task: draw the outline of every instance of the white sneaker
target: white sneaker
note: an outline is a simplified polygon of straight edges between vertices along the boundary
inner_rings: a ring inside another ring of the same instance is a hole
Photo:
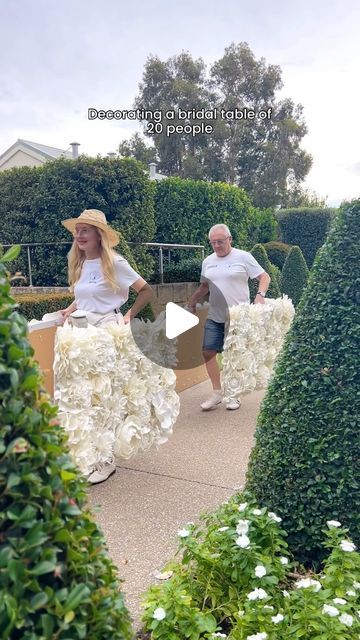
[[[226,409],[229,410],[235,410],[239,409],[241,405],[241,401],[238,399],[234,399],[236,400],[232,400],[226,403]]]
[[[87,479],[91,484],[95,484],[100,483],[108,479],[116,470],[116,465],[111,462],[106,462],[104,463],[100,463],[96,465],[94,470],[90,474]]]
[[[202,410],[207,411],[215,408],[220,404],[221,404],[223,398],[223,394],[222,391],[214,391],[210,398],[209,399],[205,401],[200,405]]]

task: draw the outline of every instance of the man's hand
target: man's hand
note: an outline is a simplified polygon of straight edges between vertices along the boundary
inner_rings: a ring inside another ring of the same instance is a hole
[[[191,312],[191,313],[196,314],[196,304],[187,304],[186,309]]]
[[[129,324],[131,320],[131,312],[129,309],[125,315],[124,317],[123,315],[123,320],[124,324]]]

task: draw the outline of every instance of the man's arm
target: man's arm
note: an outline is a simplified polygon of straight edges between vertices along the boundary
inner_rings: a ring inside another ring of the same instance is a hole
[[[201,283],[197,290],[195,291],[189,299],[187,303],[187,306],[191,312],[195,313],[196,309],[196,305],[200,300],[206,296],[209,290],[209,287],[207,283]]]
[[[258,276],[256,278],[259,283],[258,292],[255,297],[254,302],[255,303],[264,304],[265,300],[264,302],[265,295],[268,289],[271,279],[267,272],[263,272]]]

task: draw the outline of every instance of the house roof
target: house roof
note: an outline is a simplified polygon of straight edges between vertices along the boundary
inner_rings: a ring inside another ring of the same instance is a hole
[[[4,163],[18,151],[22,150],[34,155],[38,158],[42,158],[45,160],[49,160],[58,158],[61,156],[68,158],[72,158],[72,152],[65,150],[29,141],[22,139],[18,139],[16,142],[0,155],[0,166]]]

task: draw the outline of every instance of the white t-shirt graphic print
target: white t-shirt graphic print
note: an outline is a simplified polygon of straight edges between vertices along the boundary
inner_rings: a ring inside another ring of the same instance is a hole
[[[226,318],[226,310],[224,298],[228,307],[244,302],[250,303],[248,283],[248,278],[252,279],[258,277],[264,270],[250,253],[233,247],[229,253],[223,257],[218,257],[215,252],[203,260],[200,281],[209,285],[209,301],[210,305],[209,309],[208,318],[218,322],[225,322]]]
[[[122,306],[128,299],[130,286],[141,277],[129,264],[124,258],[119,255],[115,257],[115,269],[117,282],[121,288],[118,291],[114,292],[110,285],[105,279],[101,267],[101,259],[99,258],[84,261],[80,278],[74,287],[74,291],[77,308],[86,311],[103,314],[109,313]]]

